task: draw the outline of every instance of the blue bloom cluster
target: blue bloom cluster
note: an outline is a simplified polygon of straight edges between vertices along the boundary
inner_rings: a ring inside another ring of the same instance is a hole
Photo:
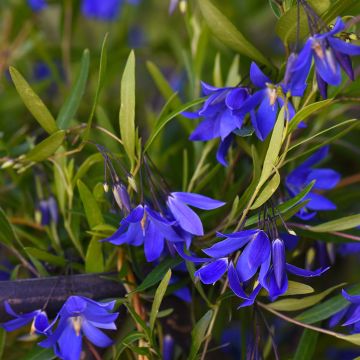
[[[53,321],[49,323],[45,310],[37,310],[24,314],[17,314],[6,301],[5,304],[5,309],[7,313],[16,318],[0,325],[7,331],[13,331],[31,322],[31,333],[46,336],[46,339],[39,343],[40,346],[46,348],[53,348],[54,352],[60,359],[69,360],[79,360],[81,357],[83,335],[93,344],[99,347],[107,347],[112,344],[112,340],[99,329],[116,330],[115,321],[120,313],[111,313],[115,305],[115,301],[105,302],[97,302],[91,299],[81,296],[70,296],[66,301]]]

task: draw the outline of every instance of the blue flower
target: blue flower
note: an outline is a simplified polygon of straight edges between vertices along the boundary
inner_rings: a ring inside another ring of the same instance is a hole
[[[57,203],[54,197],[50,196],[48,199],[39,201],[38,205],[38,209],[40,216],[40,222],[42,226],[46,226],[51,224],[52,223],[57,224],[58,222],[59,216]]]
[[[47,5],[46,1],[44,0],[27,0],[28,4],[30,7],[34,12],[38,12],[44,9]]]
[[[327,146],[320,149],[290,173],[286,178],[286,188],[291,196],[295,196],[303,190],[311,181],[316,180],[312,190],[330,190],[336,186],[340,179],[340,174],[334,170],[325,168],[317,169],[312,169],[316,165],[328,155],[329,147]],[[303,200],[309,200],[305,208],[301,209],[297,214],[298,217],[303,220],[309,220],[316,216],[316,211],[325,210],[332,210],[336,209],[336,205],[324,196],[312,191]]]
[[[36,310],[29,313],[21,314],[17,314],[11,307],[9,303],[6,300],[4,303],[5,311],[10,315],[16,318],[1,324],[1,326],[7,331],[12,331],[24,326],[32,322],[31,329],[30,333],[44,334],[46,329],[47,329],[49,324],[47,315],[45,311],[40,310]]]
[[[286,292],[288,287],[288,283],[287,272],[300,276],[306,277],[319,276],[329,268],[312,271],[307,271],[286,263],[285,246],[283,239],[270,240],[267,234],[263,230],[255,229],[253,230],[245,230],[229,234],[218,234],[218,236],[226,237],[226,239],[215,244],[211,247],[202,251],[213,259],[185,259],[190,261],[206,263],[195,273],[204,284],[211,284],[217,281],[228,271],[229,286],[234,293],[246,301],[240,306],[247,306],[252,304],[262,288],[267,290],[272,301]],[[252,290],[251,294],[247,295],[244,288],[249,280],[253,279],[256,274],[258,274],[258,285]],[[230,258],[232,254],[243,248],[243,249],[235,264]]]
[[[298,57],[292,71],[302,72],[304,76],[308,76],[312,62],[314,58],[316,77],[320,93],[323,98],[327,98],[327,88],[328,84],[336,86],[340,84],[342,79],[341,74],[342,67],[351,80],[355,79],[350,56],[356,55],[360,55],[360,47],[342,39],[341,40],[342,32],[345,28],[345,25],[340,17],[338,17],[334,26],[330,31],[320,34],[313,34],[306,42]],[[341,36],[336,36],[338,34]]]
[[[290,78],[286,79],[287,83],[287,87],[283,84],[273,84],[270,80],[253,61],[250,68],[250,78],[252,82],[259,90],[252,95],[246,101],[242,108],[242,112],[250,113],[253,127],[258,138],[263,141],[270,133],[274,127],[279,109],[285,106],[285,117],[287,121],[291,120],[295,113],[295,111],[289,99],[290,95],[292,95],[291,88],[287,88],[290,83]],[[257,108],[256,112],[253,111]]]
[[[117,19],[121,11],[121,9],[124,3],[124,0],[82,0],[81,10],[83,15],[89,18],[93,18],[98,20],[107,21],[113,21]],[[127,0],[127,2],[133,5],[138,5],[141,0]]]
[[[206,141],[220,137],[221,142],[217,156],[218,161],[225,166],[227,165],[224,158],[232,140],[232,133],[237,130],[241,129],[246,112],[242,112],[242,106],[249,95],[249,89],[242,87],[233,87],[217,88],[202,82],[202,88],[204,95],[208,96],[201,109],[194,113],[188,112],[183,113],[184,116],[192,119],[204,118],[190,136],[190,140],[195,141]]]
[[[162,359],[165,360],[172,360],[174,359],[175,351],[175,342],[172,336],[168,334],[164,336],[163,340],[163,344]]]
[[[54,327],[57,321],[57,327],[49,337],[38,344],[45,348],[53,347],[56,355],[65,360],[79,360],[82,349],[82,337],[85,336],[90,342],[99,347],[107,347],[112,344],[112,340],[99,329],[105,329],[116,330],[115,320],[118,318],[118,313],[111,313],[115,305],[115,301],[106,302],[106,303],[97,302],[88,298],[80,296],[70,296],[62,307],[55,320],[51,323],[49,327]]]

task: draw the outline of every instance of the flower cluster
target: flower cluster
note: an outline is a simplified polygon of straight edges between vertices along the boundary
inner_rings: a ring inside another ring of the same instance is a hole
[[[83,335],[93,344],[99,347],[107,347],[112,344],[112,340],[99,329],[116,330],[115,321],[120,313],[111,313],[115,305],[115,301],[105,302],[97,302],[91,299],[81,296],[70,296],[66,301],[53,321],[49,324],[46,312],[42,310],[36,310],[26,314],[17,314],[6,301],[5,304],[5,309],[7,313],[16,318],[0,325],[7,331],[13,331],[31,322],[31,333],[46,336],[46,339],[39,343],[40,346],[46,348],[53,348],[54,352],[60,359],[69,360],[79,360],[81,357]]]

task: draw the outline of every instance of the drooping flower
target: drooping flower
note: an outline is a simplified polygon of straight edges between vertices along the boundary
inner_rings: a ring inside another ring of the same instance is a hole
[[[303,190],[311,181],[316,180],[312,190],[330,190],[336,186],[340,179],[340,174],[332,169],[324,168],[312,168],[328,156],[329,147],[325,146],[315,153],[291,172],[287,175],[285,184],[288,191],[291,196],[295,196]],[[316,216],[316,211],[327,210],[332,210],[336,209],[336,205],[324,196],[318,193],[311,191],[305,198],[305,200],[309,200],[305,208],[301,209],[297,214],[298,217],[303,220],[309,220]]]
[[[7,301],[4,302],[5,311],[10,315],[16,318],[0,324],[6,331],[12,331],[24,326],[32,322],[30,333],[32,334],[36,333],[37,334],[44,334],[46,329],[47,329],[49,324],[47,315],[45,311],[41,310],[36,310],[29,313],[19,314],[15,312]]]
[[[292,89],[287,87],[291,84],[289,78],[287,86],[282,83],[278,84],[273,84],[269,78],[265,75],[257,65],[253,62],[250,68],[250,78],[253,84],[259,89],[245,101],[245,104],[243,104],[242,111],[251,115],[251,120],[257,136],[260,140],[265,140],[274,127],[279,109],[284,107],[286,120],[291,120],[295,113],[294,108],[289,99],[291,95],[297,95],[291,91]],[[254,114],[254,110],[258,108]]]
[[[345,307],[341,310],[336,313],[330,318],[329,323],[330,328],[334,327],[340,323],[340,322],[344,321],[343,326],[349,326],[352,333],[360,333],[360,295],[349,295],[343,288],[342,295],[350,304]]]
[[[340,84],[342,80],[341,72],[341,68],[344,70],[351,80],[355,79],[350,56],[360,55],[360,46],[355,45],[350,43],[351,39],[347,34],[343,32],[345,25],[339,16],[333,28],[326,32],[313,34],[306,42],[297,59],[292,71],[300,73],[307,77],[309,73],[313,58],[315,65],[315,72],[319,90],[322,97],[327,98],[327,84],[336,86]]]
[[[242,87],[232,87],[218,88],[202,82],[202,88],[204,95],[208,96],[201,109],[194,113],[188,112],[183,113],[184,116],[193,119],[204,118],[190,136],[190,140],[195,141],[207,141],[216,138],[221,138],[221,143],[217,155],[218,161],[226,167],[225,155],[231,143],[233,132],[241,129],[246,112],[241,111],[243,103],[249,96],[249,89]]]
[[[57,203],[54,197],[50,196],[48,199],[39,201],[37,209],[40,216],[40,222],[42,226],[46,226],[51,224],[52,223],[57,224],[58,222],[59,216]]]
[[[47,5],[46,1],[44,0],[27,0],[28,4],[30,7],[34,12],[38,12],[44,9]]]
[[[53,347],[56,355],[65,360],[79,360],[82,349],[82,339],[84,335],[90,342],[99,347],[107,347],[112,344],[112,340],[99,329],[103,329],[116,330],[115,321],[120,313],[111,313],[115,305],[115,301],[101,303],[82,296],[70,296],[62,307],[55,320],[50,324],[49,328],[54,328],[57,322],[56,328],[46,339],[38,344],[45,348],[49,348]]]

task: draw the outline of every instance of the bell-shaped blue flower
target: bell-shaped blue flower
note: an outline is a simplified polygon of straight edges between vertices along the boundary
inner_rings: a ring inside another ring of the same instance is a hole
[[[316,77],[320,93],[324,99],[327,97],[327,84],[336,86],[340,84],[342,79],[341,74],[341,67],[346,73],[350,79],[354,80],[354,74],[350,56],[360,55],[360,46],[349,43],[350,39],[343,40],[341,35],[346,26],[340,17],[338,17],[334,26],[330,31],[324,33],[312,35],[306,42],[303,48],[299,54],[295,65],[292,70],[298,73],[300,72],[307,76],[309,73],[313,58],[314,60]]]
[[[58,224],[59,215],[57,203],[54,197],[52,196],[51,196],[47,199],[40,200],[37,207],[39,212],[40,218],[40,222],[42,226],[46,226],[51,224],[52,223]]]
[[[334,170],[325,168],[317,169],[312,168],[328,156],[329,147],[327,146],[320,149],[290,173],[286,178],[286,188],[291,196],[295,196],[303,190],[311,181],[316,180],[312,190],[330,190],[336,186],[340,179],[340,174]],[[325,210],[332,210],[336,209],[336,205],[324,196],[313,191],[311,191],[305,198],[305,200],[309,200],[305,208],[301,209],[296,215],[303,220],[309,220],[316,216],[316,211]]]
[[[48,327],[49,326],[48,319],[46,312],[42,310],[36,310],[29,313],[21,314],[16,313],[11,307],[9,303],[6,300],[4,303],[5,311],[10,315],[14,317],[13,319],[1,324],[1,326],[7,331],[13,331],[28,324],[32,322],[30,333],[43,334]]]
[[[295,113],[293,106],[289,100],[289,98],[288,89],[282,84],[273,84],[270,80],[261,70],[253,61],[250,68],[250,78],[252,82],[259,90],[254,93],[245,103],[241,110],[251,114],[251,120],[257,136],[261,141],[265,140],[272,130],[275,124],[279,109],[285,106],[285,116],[287,121],[291,120]],[[257,108],[256,112],[253,111]]]
[[[115,301],[106,302],[106,303],[97,302],[88,298],[80,296],[70,296],[62,307],[56,318],[49,326],[52,329],[57,322],[56,329],[46,339],[38,344],[45,348],[53,347],[56,355],[65,360],[79,360],[82,349],[82,339],[84,335],[90,342],[99,347],[108,347],[114,342],[99,329],[103,329],[116,330],[115,320],[118,318],[118,313],[111,313],[115,305]]]

